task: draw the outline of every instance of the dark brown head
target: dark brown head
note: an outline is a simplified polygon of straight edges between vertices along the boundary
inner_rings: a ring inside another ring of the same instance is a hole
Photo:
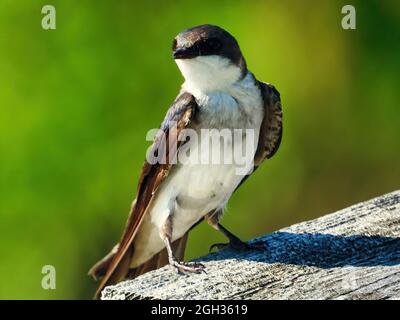
[[[190,82],[201,89],[207,89],[211,90],[217,87],[236,81],[240,78],[247,72],[246,65],[238,44],[234,37],[222,28],[212,25],[207,24],[188,29],[178,34],[175,38],[172,46],[173,56],[187,82]]]

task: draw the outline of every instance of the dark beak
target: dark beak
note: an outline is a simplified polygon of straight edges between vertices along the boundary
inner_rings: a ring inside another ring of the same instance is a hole
[[[177,48],[173,53],[173,58],[176,59],[189,59],[198,56],[198,52],[192,48],[180,47],[182,48]]]

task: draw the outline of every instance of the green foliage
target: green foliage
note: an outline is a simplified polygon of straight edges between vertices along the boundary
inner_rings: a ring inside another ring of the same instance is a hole
[[[399,85],[400,81],[399,42],[399,4],[395,1],[356,1],[357,30],[343,30],[340,26],[342,1],[303,2],[281,1],[183,1],[173,3],[152,1],[140,4],[130,1],[51,1],[57,11],[57,30],[46,31],[41,28],[41,7],[48,2],[7,0],[0,3],[0,149],[1,153],[0,182],[0,272],[3,276],[0,286],[0,298],[90,298],[96,285],[86,274],[88,268],[118,241],[135,191],[138,176],[148,144],[145,140],[147,130],[158,126],[179,89],[182,79],[171,57],[170,46],[173,36],[187,27],[205,23],[217,24],[229,30],[239,41],[249,67],[260,80],[274,83],[281,93],[284,107],[284,135],[281,147],[276,156],[261,167],[234,196],[225,215],[224,224],[243,238],[248,239],[296,222],[312,218],[398,188],[400,175]],[[192,258],[206,253],[211,244],[224,239],[205,224],[192,232],[187,257]],[[55,265],[57,272],[57,290],[41,289],[41,267],[47,264]]]

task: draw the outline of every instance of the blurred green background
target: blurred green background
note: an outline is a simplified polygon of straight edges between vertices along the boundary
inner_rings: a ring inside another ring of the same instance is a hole
[[[119,239],[135,190],[140,169],[149,143],[144,140],[147,131],[158,126],[178,91],[182,78],[170,54],[172,37],[185,28],[204,23],[212,23],[226,28],[238,39],[249,67],[259,79],[275,84],[282,96],[284,109],[284,135],[281,147],[276,156],[261,167],[232,198],[223,223],[245,240],[306,219],[310,219],[399,188],[400,176],[400,87],[400,22],[400,5],[398,1],[351,1],[357,11],[357,30],[342,30],[341,25],[343,1],[174,1],[149,1],[138,3],[131,1],[31,1],[1,0],[0,5],[0,146],[1,153],[0,214],[0,298],[49,299],[91,298],[96,285],[86,274],[90,266],[107,252]],[[211,244],[225,239],[207,225],[203,224],[192,232],[187,252],[187,259],[205,254]],[[57,9],[57,30],[46,31],[41,28],[41,7],[52,3]],[[41,289],[42,265],[55,265],[57,272],[57,290]]]

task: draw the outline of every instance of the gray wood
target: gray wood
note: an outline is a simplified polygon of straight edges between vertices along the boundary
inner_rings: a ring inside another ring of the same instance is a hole
[[[196,259],[206,265],[206,274],[179,274],[169,266],[147,273],[133,280],[125,281],[113,286],[106,287],[102,293],[102,299],[329,299],[400,299],[400,191],[396,191],[365,202],[361,203],[314,220],[301,223],[255,239],[249,242],[265,245],[265,249],[255,250],[240,253],[227,249]]]

